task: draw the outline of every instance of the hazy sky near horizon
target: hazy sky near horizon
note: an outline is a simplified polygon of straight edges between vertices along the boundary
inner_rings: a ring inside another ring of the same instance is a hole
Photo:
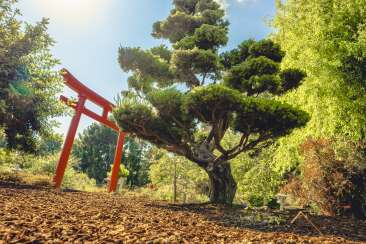
[[[127,88],[127,74],[120,69],[117,59],[119,46],[128,46],[148,48],[161,44],[162,40],[155,39],[150,35],[153,22],[167,18],[172,5],[170,0],[42,0],[19,0],[17,6],[22,12],[22,19],[33,24],[45,17],[50,19],[49,32],[56,42],[55,46],[51,50],[54,56],[60,60],[62,64],[59,68],[65,67],[87,86],[106,98],[113,102],[116,95],[122,90]],[[233,48],[243,40],[251,38],[260,39],[265,37],[272,31],[265,22],[274,16],[275,10],[275,0],[217,0],[224,3],[227,13],[227,17],[230,22],[229,43],[227,48]],[[63,134],[67,132],[71,117],[64,117],[57,119],[61,124],[57,131]],[[94,121],[83,115],[79,129],[79,133]],[[65,88],[65,95],[76,96],[70,91]]]

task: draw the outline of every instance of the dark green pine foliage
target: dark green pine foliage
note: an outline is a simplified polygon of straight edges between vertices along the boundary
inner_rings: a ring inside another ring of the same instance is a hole
[[[81,171],[86,173],[90,177],[95,179],[98,184],[103,184],[107,177],[108,172],[110,171],[114,161],[115,150],[117,139],[117,133],[113,130],[104,126],[94,123],[80,134],[73,151],[73,155],[79,158],[80,162],[77,167]],[[144,155],[147,153],[147,146],[143,143],[138,143],[134,140],[126,137],[123,156],[122,163],[129,170],[129,174],[127,178],[127,184],[130,186],[142,186],[148,182],[148,162]]]
[[[166,20],[157,22],[153,26],[153,37],[171,41],[171,48],[160,46],[147,50],[125,47],[119,48],[119,61],[122,69],[126,72],[130,72],[131,76],[128,81],[129,91],[123,92],[124,97],[114,111],[114,117],[122,128],[133,135],[146,140],[173,153],[184,156],[206,170],[210,179],[210,198],[213,203],[232,203],[237,186],[231,174],[229,160],[246,151],[257,151],[266,146],[278,137],[288,134],[294,129],[304,126],[310,118],[308,114],[289,105],[279,102],[275,98],[300,85],[305,74],[298,70],[281,70],[280,65],[284,54],[279,46],[270,40],[246,40],[235,49],[221,54],[218,50],[228,42],[228,23],[224,18],[225,12],[214,0],[174,0],[174,7]],[[225,148],[221,142],[226,132],[230,128],[242,137],[233,148]]]
[[[148,149],[147,144],[143,142],[137,143],[134,139],[127,137],[126,140],[122,162],[125,166],[129,172],[126,181],[126,185],[130,187],[139,187],[145,185],[150,182],[149,175],[149,161],[147,157]]]

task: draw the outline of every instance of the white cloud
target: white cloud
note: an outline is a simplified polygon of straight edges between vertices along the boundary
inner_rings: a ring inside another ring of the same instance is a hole
[[[223,9],[224,7],[226,10],[229,5],[229,0],[216,0],[219,4],[223,6]],[[233,0],[241,4],[245,4],[254,3],[258,1],[259,0]]]
[[[226,15],[227,18],[228,14],[228,9],[230,5],[229,1],[233,1],[243,5],[255,3],[259,1],[260,0],[215,0],[216,2],[220,4],[225,11]]]
[[[221,5],[223,9],[227,10],[226,9],[228,8],[229,4],[228,5],[228,0],[214,0]]]
[[[239,3],[247,4],[251,3],[255,3],[259,1],[260,0],[235,0]]]

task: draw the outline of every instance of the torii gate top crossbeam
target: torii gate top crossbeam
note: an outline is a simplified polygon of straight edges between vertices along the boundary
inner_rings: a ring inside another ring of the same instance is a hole
[[[64,79],[65,84],[70,88],[76,92],[83,95],[89,100],[98,105],[111,111],[115,106],[110,102],[87,87],[83,84],[77,79],[66,69],[62,69],[62,75]]]
[[[84,106],[83,107],[81,112],[86,115],[99,122],[113,129],[118,132],[121,131],[116,124],[108,118],[108,114],[112,111],[115,105],[110,102],[93,91],[87,87],[83,84],[77,79],[67,70],[65,68],[61,72],[64,79],[64,84],[80,95],[78,97],[83,97],[88,100],[103,108],[103,114],[99,115],[94,112],[90,110]],[[76,109],[77,105],[64,96],[62,96],[59,98],[69,106]]]

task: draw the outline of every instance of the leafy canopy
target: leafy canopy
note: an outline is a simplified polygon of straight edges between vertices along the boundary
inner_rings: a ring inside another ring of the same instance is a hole
[[[5,131],[8,143],[7,146],[11,148],[18,148],[25,151],[36,151],[36,140],[39,135],[46,136],[51,133],[54,123],[51,119],[62,114],[63,110],[57,98],[57,94],[61,91],[62,85],[62,81],[54,68],[60,62],[51,56],[50,49],[54,42],[47,32],[48,19],[44,19],[34,25],[27,24],[18,20],[20,12],[12,6],[18,1],[15,0],[0,0],[0,115],[0,127],[5,127]]]
[[[123,92],[124,97],[114,111],[114,116],[123,130],[179,155],[184,156],[205,168],[211,167],[233,158],[247,150],[256,150],[268,144],[271,140],[290,133],[294,129],[305,125],[309,119],[308,114],[289,105],[279,102],[275,98],[300,85],[305,74],[297,69],[281,70],[280,64],[285,54],[278,45],[269,40],[246,40],[235,49],[224,53],[219,53],[219,49],[228,43],[228,23],[224,18],[225,12],[214,0],[173,0],[174,6],[166,20],[156,22],[153,26],[153,37],[171,41],[170,47],[160,46],[145,50],[138,48],[120,47],[119,52],[119,60],[122,70],[132,73],[129,79],[129,91]],[[229,127],[241,136],[241,140],[231,147],[225,147],[220,143]]]

